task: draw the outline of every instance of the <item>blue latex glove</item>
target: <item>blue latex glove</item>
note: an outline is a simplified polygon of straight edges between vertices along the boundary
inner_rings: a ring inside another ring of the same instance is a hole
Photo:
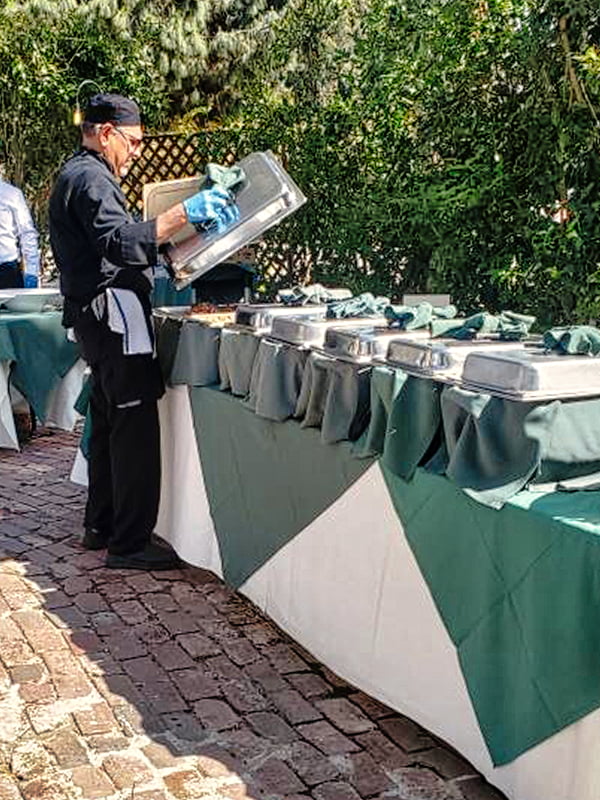
[[[208,229],[211,231],[215,230],[218,234],[222,233],[239,219],[240,213],[237,205],[233,204],[225,207],[220,213],[218,218],[214,224]]]
[[[212,188],[202,190],[191,197],[183,201],[184,208],[189,222],[195,225],[199,225],[208,228],[219,223],[223,211],[233,203],[233,197],[229,191],[222,187],[217,186]]]
[[[33,288],[38,288],[38,275],[29,273],[24,273],[23,279],[24,281],[24,288],[30,289]]]

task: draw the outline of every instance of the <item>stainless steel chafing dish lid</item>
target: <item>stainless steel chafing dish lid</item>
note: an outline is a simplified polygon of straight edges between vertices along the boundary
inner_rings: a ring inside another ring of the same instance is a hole
[[[247,180],[236,196],[236,203],[240,211],[240,219],[224,233],[197,233],[193,225],[188,225],[175,237],[168,249],[166,257],[173,272],[177,288],[182,288],[260,236],[302,205],[306,200],[303,193],[284,170],[271,151],[254,153],[242,159],[238,164],[244,171]],[[145,185],[143,193],[144,219],[150,219],[194,194],[201,188],[202,177],[190,178]]]
[[[544,352],[540,347],[523,349],[522,351],[473,353],[468,356],[464,365],[462,385],[490,394],[496,394],[512,399],[524,401],[600,395],[600,359],[589,356],[561,355],[554,352]]]
[[[401,331],[392,328],[380,326],[363,328],[344,328],[334,327],[327,329],[324,342],[324,350],[329,354],[343,358],[360,359],[368,359],[386,356],[390,341],[394,339],[415,340],[430,339],[430,331],[422,329],[411,331]]]
[[[385,318],[357,318],[317,320],[298,317],[282,317],[274,318],[270,334],[271,338],[278,339],[295,344],[317,347],[322,347],[328,329],[335,327],[348,328],[357,328],[362,327],[371,328],[377,323],[385,324]]]
[[[323,305],[309,305],[298,307],[293,307],[280,304],[239,304],[236,313],[236,324],[246,326],[258,330],[270,330],[273,322],[274,318],[284,316],[297,316],[315,318],[325,318],[327,307]]]
[[[444,373],[459,377],[466,359],[469,354],[490,349],[504,351],[523,350],[525,346],[523,342],[515,341],[503,341],[491,338],[470,340],[439,339],[426,342],[412,342],[404,340],[392,340],[389,344],[387,355],[387,361],[408,371],[414,371],[424,374],[438,375]]]

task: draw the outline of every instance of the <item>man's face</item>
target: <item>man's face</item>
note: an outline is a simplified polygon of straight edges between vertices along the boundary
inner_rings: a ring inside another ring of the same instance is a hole
[[[103,153],[113,168],[115,173],[121,177],[125,176],[132,162],[140,153],[142,144],[143,132],[140,125],[118,125],[114,123],[106,123],[102,126],[101,139],[103,146]]]

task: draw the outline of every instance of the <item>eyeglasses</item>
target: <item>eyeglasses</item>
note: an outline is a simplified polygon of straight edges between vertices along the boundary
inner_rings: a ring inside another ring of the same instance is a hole
[[[116,126],[114,125],[113,130],[119,133],[124,139],[126,141],[129,153],[135,153],[139,151],[142,145],[143,139],[132,136]]]

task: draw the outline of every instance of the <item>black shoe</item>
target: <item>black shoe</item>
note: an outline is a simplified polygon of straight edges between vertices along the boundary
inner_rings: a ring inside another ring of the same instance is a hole
[[[118,554],[108,553],[105,562],[106,567],[118,569],[134,569],[151,571],[155,571],[175,569],[182,566],[182,563],[176,554],[171,550],[150,541],[143,550],[132,553],[124,554]]]
[[[91,550],[97,550],[106,549],[108,542],[108,536],[105,535],[97,529],[89,527],[85,529],[85,531],[81,543],[84,549]]]

